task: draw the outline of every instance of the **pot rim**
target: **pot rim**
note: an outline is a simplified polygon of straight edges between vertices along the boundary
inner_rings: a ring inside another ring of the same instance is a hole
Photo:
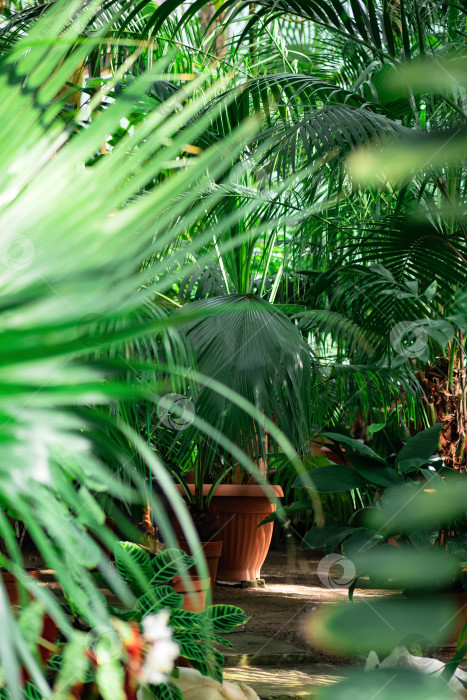
[[[202,549],[214,547],[218,546],[223,544],[223,540],[218,540],[220,539],[212,540],[214,539],[210,540],[205,540],[207,541],[200,540],[201,548]],[[188,541],[185,539],[179,538],[178,540],[178,544],[185,545],[189,545]]]
[[[265,488],[261,485],[257,484],[221,484],[216,487],[213,497],[238,497],[243,498],[247,497],[262,498],[268,498]],[[275,497],[282,497],[284,494],[281,485],[274,485],[270,484],[269,487],[273,492]],[[207,496],[213,484],[203,484],[203,496]],[[193,495],[195,491],[195,484],[186,484]],[[176,484],[177,489],[180,493],[185,494],[183,488],[180,484]]]
[[[198,576],[190,576],[189,577],[192,587],[194,591],[199,591],[204,590],[210,588],[211,580],[210,578],[202,578]],[[184,583],[182,577],[177,576],[172,580],[172,584],[174,588],[177,584],[182,584],[186,588],[187,592],[189,592]]]
[[[24,570],[27,574],[33,578],[39,578],[40,573],[41,569],[37,567],[25,567]],[[17,575],[9,571],[2,569],[0,569],[1,574],[3,579],[7,581],[10,576],[12,580],[17,580]]]

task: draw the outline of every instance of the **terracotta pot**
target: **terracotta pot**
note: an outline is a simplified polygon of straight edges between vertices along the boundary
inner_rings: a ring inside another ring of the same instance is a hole
[[[218,569],[218,579],[227,582],[255,581],[261,577],[261,569],[268,552],[273,532],[273,523],[258,527],[259,523],[276,509],[276,505],[271,503],[262,486],[258,485],[233,485],[223,484],[217,488],[211,502],[211,508],[217,515],[219,530],[218,534],[223,540],[223,548]],[[281,486],[271,486],[276,497],[284,496]]]
[[[16,606],[20,604],[20,598],[17,579],[15,575],[9,572],[2,572],[2,578],[10,602],[12,606]],[[43,625],[41,633],[41,637],[47,642],[51,644],[55,644],[58,636],[58,629],[53,619],[46,613],[43,619]],[[39,651],[42,663],[45,664],[54,652],[39,643]],[[40,570],[36,568],[26,568],[25,570],[33,579],[40,579]],[[23,667],[22,672],[23,683],[29,680],[29,675]],[[32,595],[28,596],[32,601]]]
[[[222,540],[215,540],[217,541],[202,542],[201,547],[208,566],[209,574],[212,585],[216,582],[219,559],[222,552],[223,544]],[[185,540],[180,540],[179,545],[180,549],[193,556],[197,556],[197,552],[193,552]],[[187,572],[191,575],[196,575],[196,567],[193,567]]]
[[[217,577],[220,581],[231,582],[254,581],[260,578],[261,567],[268,553],[273,531],[273,523],[257,527],[266,516],[275,511],[276,506],[270,502],[263,487],[257,484],[251,485],[221,484],[216,489],[209,506],[216,516],[216,529],[215,538],[223,541],[222,554],[219,561]],[[276,485],[270,487],[277,498],[283,496],[283,489]],[[207,496],[211,488],[211,484],[204,484],[202,495]],[[184,494],[182,487],[178,485],[179,493]],[[194,494],[194,485],[189,488]]]
[[[172,584],[175,591],[184,595],[184,603],[181,609],[194,612],[200,612],[205,611],[207,595],[210,589],[210,579],[202,579],[192,575],[190,578],[192,588],[194,592],[190,592],[181,577],[174,577]]]
[[[17,577],[13,574],[9,572],[2,572],[2,577],[4,586],[6,590],[9,600],[12,606],[19,605],[20,601],[20,597],[19,593]],[[25,570],[28,575],[35,579],[39,579],[40,574],[40,570],[37,568],[26,568]]]

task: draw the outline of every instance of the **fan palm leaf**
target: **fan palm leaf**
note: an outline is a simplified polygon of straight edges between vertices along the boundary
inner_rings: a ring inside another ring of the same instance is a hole
[[[185,336],[193,353],[197,368],[202,374],[222,383],[250,402],[269,419],[274,421],[296,449],[300,449],[309,438],[312,424],[320,410],[310,399],[314,383],[320,379],[320,371],[300,333],[289,319],[272,305],[250,294],[246,295],[230,294],[192,302],[187,308],[206,311],[207,316],[186,326]],[[193,395],[196,415],[229,437],[258,459],[266,456],[262,426],[257,424],[223,396],[211,390],[208,383]],[[207,443],[206,458],[210,464],[218,454],[218,445]],[[194,437],[189,429],[184,436],[184,444],[188,444]]]

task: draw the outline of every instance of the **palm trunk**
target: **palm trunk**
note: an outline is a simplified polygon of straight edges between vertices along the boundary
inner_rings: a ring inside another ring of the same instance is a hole
[[[425,403],[428,416],[431,424],[443,423],[443,428],[441,434],[441,454],[447,467],[463,471],[467,469],[465,446],[467,429],[466,374],[463,353],[464,339],[459,332],[458,343],[456,338],[450,347],[448,358],[441,358],[435,365],[426,367],[425,371],[416,373],[425,395]]]
[[[216,11],[216,7],[214,2],[208,2],[200,11],[200,25],[205,32],[209,28],[209,32],[215,32],[215,55],[219,58],[225,57],[225,48],[226,40],[228,37],[227,30],[219,31],[219,29],[222,25],[224,21],[225,13],[221,13],[213,24],[209,25]]]

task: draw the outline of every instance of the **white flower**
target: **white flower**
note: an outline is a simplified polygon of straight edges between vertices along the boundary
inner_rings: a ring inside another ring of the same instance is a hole
[[[170,639],[172,635],[172,630],[168,625],[170,614],[167,610],[163,610],[155,615],[147,615],[142,622],[144,637],[150,641],[157,641],[163,639]]]
[[[166,682],[168,674],[170,674],[174,666],[175,659],[179,656],[180,650],[179,645],[172,640],[172,629],[168,626],[168,622],[170,614],[166,611],[162,611],[155,615],[149,615],[144,618],[142,624],[144,637],[151,642],[151,646],[148,652],[143,666],[141,670],[141,678],[144,682],[156,685]]]

